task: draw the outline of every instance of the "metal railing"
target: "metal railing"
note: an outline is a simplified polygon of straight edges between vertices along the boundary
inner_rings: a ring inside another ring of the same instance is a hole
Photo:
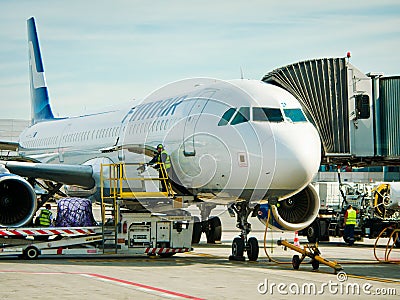
[[[102,202],[108,199],[112,200],[128,198],[155,197],[159,196],[164,197],[173,197],[174,193],[164,163],[156,163],[156,168],[159,172],[158,176],[140,176],[146,169],[146,163],[115,163],[113,164],[102,164],[100,176],[101,178],[101,194]],[[143,183],[146,181],[157,181],[161,183],[162,189],[160,192],[152,192],[146,191],[145,184],[142,184],[142,191],[133,191],[130,183],[135,182],[140,181]],[[128,176],[129,172],[128,171],[136,167],[138,177],[132,177]]]

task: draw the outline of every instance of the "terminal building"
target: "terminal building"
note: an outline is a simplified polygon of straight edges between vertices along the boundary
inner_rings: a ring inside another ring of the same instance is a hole
[[[0,119],[0,140],[2,141],[6,141],[17,142],[20,134],[30,123],[31,122],[27,120],[17,119]],[[4,157],[5,156],[12,155],[16,154],[11,151],[1,150],[0,148],[0,156]]]

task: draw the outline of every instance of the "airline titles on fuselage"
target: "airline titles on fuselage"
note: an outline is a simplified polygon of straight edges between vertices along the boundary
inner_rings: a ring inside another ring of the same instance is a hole
[[[189,96],[186,95],[177,97],[173,98],[170,98],[153,102],[142,104],[136,107],[129,121],[138,121],[151,118],[171,115],[171,116],[175,114],[176,108]]]

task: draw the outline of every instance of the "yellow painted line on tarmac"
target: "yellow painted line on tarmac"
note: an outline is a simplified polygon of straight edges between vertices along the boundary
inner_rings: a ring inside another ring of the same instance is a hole
[[[347,274],[347,277],[351,277],[352,278],[368,280],[381,282],[386,283],[391,283],[400,285],[400,281],[389,279],[375,277],[371,277],[367,276],[357,275]]]
[[[81,259],[68,259],[67,261],[72,263],[85,262],[91,262],[95,263],[100,262],[104,263],[105,262],[122,262],[127,261],[129,260],[125,258],[121,259],[111,259],[107,258],[101,259],[97,259],[83,258]]]
[[[373,277],[369,276],[358,275],[346,273],[346,276],[351,278],[360,279],[366,280],[375,281],[386,283],[400,284],[400,281],[398,280],[381,278],[377,277]],[[323,271],[319,271],[321,270],[316,271],[312,270],[312,272],[314,272],[326,274],[332,274],[334,273]]]
[[[222,256],[211,255],[213,254],[199,253],[192,252],[183,253],[186,255],[192,255],[201,257],[214,258],[219,258]]]

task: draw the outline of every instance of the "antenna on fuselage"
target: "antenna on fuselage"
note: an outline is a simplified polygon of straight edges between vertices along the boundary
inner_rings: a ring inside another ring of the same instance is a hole
[[[241,79],[244,79],[244,75],[243,72],[242,67],[240,67]]]

